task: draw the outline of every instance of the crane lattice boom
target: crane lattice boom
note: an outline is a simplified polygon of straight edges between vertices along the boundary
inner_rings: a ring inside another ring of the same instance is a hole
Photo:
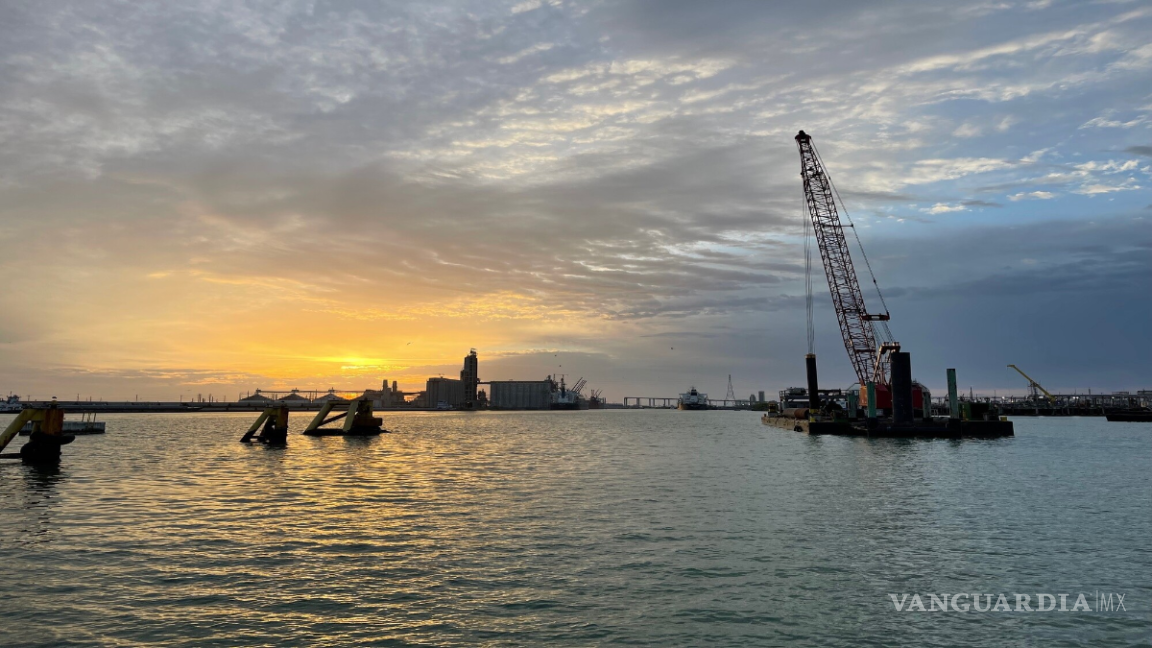
[[[1057,400],[1053,394],[1052,394],[1017,366],[1013,364],[1008,364],[1007,367],[1015,370],[1028,381],[1034,399],[1038,399],[1039,395],[1038,392],[1042,392],[1051,403],[1055,404]]]
[[[833,188],[809,135],[800,130],[796,138],[801,160],[801,172],[806,202],[846,349],[861,385],[873,381],[880,385],[889,384],[889,352],[900,349],[898,344],[888,341],[878,349],[873,322],[889,320],[889,314],[871,315],[867,312],[856,272],[849,251],[846,236],[835,204]]]

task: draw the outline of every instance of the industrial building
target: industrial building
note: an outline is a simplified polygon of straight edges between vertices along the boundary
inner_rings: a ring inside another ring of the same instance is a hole
[[[477,394],[479,382],[478,369],[478,359],[476,349],[471,349],[469,355],[464,358],[464,365],[459,378],[463,388],[463,405],[470,408],[475,407],[478,401]]]
[[[389,386],[389,381],[384,379],[380,390],[365,390],[363,397],[372,401],[373,407],[378,409],[402,407],[407,405],[406,394],[398,388],[398,382],[393,380]]]
[[[419,400],[424,407],[436,407],[442,405],[447,405],[456,408],[464,408],[471,409],[478,406],[478,359],[476,349],[471,349],[469,355],[464,357],[459,379],[453,379],[441,377],[427,378],[425,392]]]
[[[325,395],[314,399],[312,402],[322,403],[330,401],[337,402],[347,402],[348,399],[339,396],[334,388],[330,388]]]
[[[425,407],[435,407],[441,404],[445,404],[452,407],[459,407],[465,405],[465,383],[461,380],[438,377],[427,379],[423,400]]]
[[[508,380],[504,381],[490,381],[490,388],[489,405],[491,409],[550,409],[552,404],[552,394],[553,384],[551,380],[535,381],[521,381]]]

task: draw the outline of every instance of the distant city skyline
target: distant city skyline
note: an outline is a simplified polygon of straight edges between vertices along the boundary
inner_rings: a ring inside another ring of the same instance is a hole
[[[582,378],[614,402],[626,396],[674,396],[692,386],[719,398],[731,373],[737,396],[803,384],[805,339],[803,209],[794,134],[811,133],[850,212],[892,312],[892,331],[912,356],[914,377],[940,390],[946,367],[957,367],[964,391],[1027,393],[1027,383],[1006,365],[1016,363],[1052,391],[1152,389],[1152,5],[1146,2],[752,2],[514,0],[509,2],[92,2],[9,2],[0,32],[0,394],[160,399],[272,389],[377,389],[384,378],[414,391],[430,376],[459,376],[462,356],[477,348],[480,380]],[[816,270],[816,344],[823,387],[846,387],[854,381],[820,270]]]

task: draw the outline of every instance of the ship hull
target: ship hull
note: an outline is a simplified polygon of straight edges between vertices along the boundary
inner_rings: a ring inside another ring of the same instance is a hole
[[[580,402],[573,403],[551,403],[551,410],[575,410],[588,409],[587,406],[582,407]]]

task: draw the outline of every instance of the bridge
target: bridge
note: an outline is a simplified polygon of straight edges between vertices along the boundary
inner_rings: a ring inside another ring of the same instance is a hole
[[[678,407],[679,397],[642,397],[630,396],[623,399],[623,408],[637,408],[674,409]],[[733,410],[750,408],[754,403],[748,400],[714,399],[708,399],[707,404],[710,409],[728,409]]]

